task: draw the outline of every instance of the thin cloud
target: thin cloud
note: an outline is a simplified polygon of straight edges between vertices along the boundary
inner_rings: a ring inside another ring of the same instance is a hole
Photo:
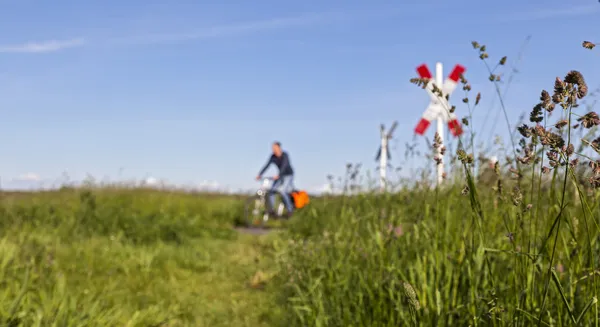
[[[303,27],[332,22],[347,17],[347,15],[340,13],[317,13],[298,16],[277,18],[213,26],[202,28],[191,32],[171,33],[161,33],[110,39],[111,43],[128,44],[143,44],[166,43],[187,41],[203,39],[218,38],[246,35],[265,31],[297,27]]]
[[[0,53],[43,53],[54,52],[85,45],[85,40],[81,38],[65,40],[52,40],[37,42],[30,42],[22,44],[16,45],[0,46]]]
[[[543,20],[561,18],[572,17],[576,17],[594,14],[600,11],[600,7],[599,3],[594,5],[582,5],[563,8],[547,9],[542,9],[526,13],[519,13],[514,15],[504,16],[501,20],[510,21],[528,21]]]

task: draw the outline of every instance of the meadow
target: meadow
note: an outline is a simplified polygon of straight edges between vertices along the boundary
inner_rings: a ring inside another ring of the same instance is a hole
[[[512,127],[513,136],[500,163],[495,166],[492,182],[478,180],[478,174],[486,162],[477,151],[467,115],[463,122],[467,131],[454,151],[444,149],[453,169],[441,188],[426,180],[396,186],[396,191],[387,193],[367,192],[316,197],[280,230],[263,235],[242,234],[233,228],[241,222],[244,197],[142,188],[90,186],[32,193],[2,193],[0,204],[0,293],[0,319],[8,326],[527,326],[599,326],[600,194],[594,187],[600,186],[600,138],[595,134],[600,118],[583,104],[589,91],[581,72],[558,72],[558,79],[547,84],[553,88],[540,93],[540,104],[533,104],[527,120]],[[494,67],[484,46],[474,43],[472,47],[489,68],[491,84],[501,79],[496,70],[507,62],[503,56]],[[471,113],[482,95],[471,92],[469,81],[463,79],[460,87],[466,92],[463,103]],[[341,182],[349,187],[360,183],[357,167],[351,166]],[[438,142],[434,138],[430,159],[433,169]],[[584,43],[585,51],[594,47],[593,42]],[[425,81],[414,79],[413,83],[422,86]]]

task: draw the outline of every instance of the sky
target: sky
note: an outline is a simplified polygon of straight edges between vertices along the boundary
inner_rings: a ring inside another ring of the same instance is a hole
[[[270,144],[277,139],[290,155],[297,188],[313,191],[323,188],[327,175],[342,176],[347,163],[361,163],[370,174],[377,174],[375,157],[379,144],[379,125],[399,121],[392,144],[392,165],[403,167],[404,175],[429,162],[404,157],[404,144],[415,142],[424,148],[425,138],[432,139],[435,131],[431,126],[424,137],[415,137],[413,130],[430,99],[425,91],[410,83],[417,66],[425,62],[433,72],[436,61],[443,62],[446,76],[455,64],[463,64],[474,93],[482,92],[482,103],[473,113],[473,129],[482,142],[490,142],[495,134],[505,137],[508,130],[483,63],[470,43],[475,40],[487,46],[492,63],[508,55],[505,77],[510,76],[510,65],[517,69],[504,101],[512,124],[538,102],[540,89],[552,89],[554,78],[574,69],[583,73],[591,89],[599,87],[600,53],[581,48],[582,40],[600,42],[600,3],[594,0],[542,1],[409,0],[405,1],[311,0],[288,2],[269,0],[241,1],[166,1],[134,0],[72,1],[0,0],[0,61],[0,148],[2,152],[0,175],[2,188],[22,188],[71,181],[81,180],[89,176],[108,181],[154,179],[172,183],[242,190],[258,186],[254,178],[270,154]],[[451,100],[461,118],[468,113],[459,87]],[[277,174],[273,167],[266,175]]]

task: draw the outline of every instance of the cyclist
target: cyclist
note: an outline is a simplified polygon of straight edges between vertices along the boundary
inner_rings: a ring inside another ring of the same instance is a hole
[[[291,166],[289,156],[281,147],[281,143],[276,141],[272,145],[272,154],[265,165],[256,177],[257,181],[261,179],[263,174],[271,164],[275,164],[279,170],[279,174],[274,177],[274,181],[273,183],[267,199],[269,206],[270,214],[274,214],[275,192],[279,193],[287,210],[286,214],[288,218],[291,216],[294,210],[294,206],[292,200],[289,195],[294,189],[293,182],[293,178],[294,172]]]

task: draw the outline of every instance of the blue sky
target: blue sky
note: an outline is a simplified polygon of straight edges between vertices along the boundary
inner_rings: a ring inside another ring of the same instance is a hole
[[[483,103],[474,114],[474,125],[485,142],[494,133],[507,134],[504,119],[494,120],[499,106],[492,106],[493,92],[482,63],[469,43],[474,39],[486,44],[494,61],[506,54],[513,63],[527,36],[531,36],[506,100],[512,123],[538,101],[539,90],[552,87],[554,78],[574,69],[582,71],[592,89],[600,86],[598,53],[581,48],[582,40],[600,41],[600,3],[594,0],[547,1],[541,2],[508,0],[499,2],[422,0],[404,1],[240,1],[66,1],[0,0],[0,67],[0,148],[3,154],[0,169],[3,187],[18,187],[33,182],[52,183],[65,172],[75,181],[90,174],[100,179],[141,179],[151,176],[176,183],[197,184],[212,182],[233,189],[256,186],[253,178],[268,157],[272,140],[279,139],[292,158],[298,187],[313,190],[323,185],[328,174],[341,175],[347,162],[361,162],[375,174],[374,156],[379,143],[378,124],[399,120],[392,163],[411,169],[424,162],[403,162],[404,144],[414,140],[413,129],[429,101],[426,93],[408,82],[418,65],[426,62],[433,71],[436,60],[445,64],[445,75],[457,62],[465,65],[474,90],[483,92]],[[459,116],[466,114],[458,88],[453,99]],[[493,111],[485,127],[482,123],[489,111]],[[434,132],[431,127],[426,136],[431,139]]]

